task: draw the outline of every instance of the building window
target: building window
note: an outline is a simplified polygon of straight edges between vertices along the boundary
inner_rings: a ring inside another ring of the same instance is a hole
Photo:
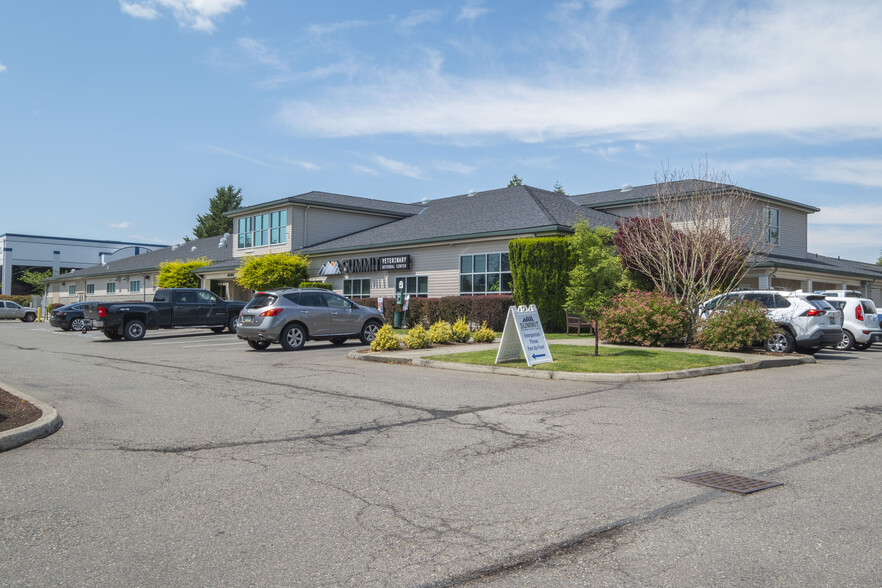
[[[68,286],[68,292],[69,296],[73,296],[76,295],[76,287],[75,285],[72,285]]]
[[[512,293],[512,280],[509,261],[509,254],[505,252],[484,254],[464,255],[460,256],[460,294],[489,294]]]
[[[403,291],[404,294],[419,297],[428,297],[428,276],[412,276],[408,277],[395,277],[395,292]]]
[[[370,278],[364,278],[362,279],[343,279],[343,295],[349,297],[370,297]]]
[[[779,209],[767,208],[764,211],[764,224],[765,242],[771,244],[779,244]]]
[[[113,282],[108,282],[106,285],[106,291],[108,294],[115,293],[115,289],[116,284]]]
[[[86,294],[94,294],[94,284],[87,284],[86,287]]]
[[[237,232],[238,248],[258,247],[273,244],[286,243],[287,211],[283,210],[238,219]]]
[[[133,293],[142,291],[141,290],[141,284],[140,280],[131,280],[129,283],[129,291]]]

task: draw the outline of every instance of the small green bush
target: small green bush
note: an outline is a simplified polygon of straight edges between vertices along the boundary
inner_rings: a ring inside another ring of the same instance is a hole
[[[484,322],[479,330],[474,333],[473,337],[476,343],[490,343],[494,341],[496,337],[496,332],[489,328],[486,322]]]
[[[329,283],[325,282],[304,281],[299,283],[297,287],[300,288],[322,288],[328,290],[333,290],[333,285]]]
[[[708,318],[698,322],[696,329],[695,344],[701,348],[718,351],[734,351],[742,349],[756,342],[764,341],[777,331],[779,327],[770,319],[766,315],[766,309],[758,301],[740,301],[728,306],[722,311],[712,313]]]
[[[438,344],[449,343],[451,340],[453,335],[451,326],[447,321],[439,320],[431,325],[429,332],[429,339],[434,344]]]
[[[388,324],[386,324],[378,331],[374,341],[371,342],[370,347],[371,351],[385,351],[396,350],[400,348],[400,340],[394,332],[392,326]]]
[[[410,349],[422,349],[430,347],[431,343],[428,332],[421,326],[417,326],[408,331],[410,332],[402,337],[402,342]]]
[[[6,300],[15,302],[22,306],[31,307],[31,297],[28,295],[0,295],[0,300]]]
[[[455,323],[451,326],[451,341],[459,343],[466,343],[471,339],[472,335],[468,324],[466,321],[465,317],[459,317]]]
[[[647,346],[662,346],[680,343],[687,337],[690,317],[689,311],[677,303],[673,297],[660,292],[631,291],[621,294],[613,298],[609,306],[602,311],[599,328],[601,339],[611,343]]]

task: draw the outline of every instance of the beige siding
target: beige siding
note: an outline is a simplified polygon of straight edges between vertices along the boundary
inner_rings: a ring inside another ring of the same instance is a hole
[[[774,250],[775,254],[804,258],[807,254],[807,213],[788,208],[778,207],[779,213],[779,244]]]
[[[327,209],[310,207],[305,210],[307,231],[305,237],[305,246],[323,242],[378,226],[393,221],[390,217]],[[301,227],[303,223],[301,218]]]

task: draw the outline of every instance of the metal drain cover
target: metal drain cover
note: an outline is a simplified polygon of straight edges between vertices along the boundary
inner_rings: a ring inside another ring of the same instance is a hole
[[[783,483],[759,479],[712,471],[709,471],[676,478],[678,479],[723,490],[743,494],[747,494],[782,485]]]

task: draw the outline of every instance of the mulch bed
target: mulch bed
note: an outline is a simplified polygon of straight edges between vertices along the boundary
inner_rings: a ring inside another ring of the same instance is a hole
[[[33,405],[1,389],[0,390],[0,432],[14,429],[33,422],[40,418],[42,414],[41,410]]]

